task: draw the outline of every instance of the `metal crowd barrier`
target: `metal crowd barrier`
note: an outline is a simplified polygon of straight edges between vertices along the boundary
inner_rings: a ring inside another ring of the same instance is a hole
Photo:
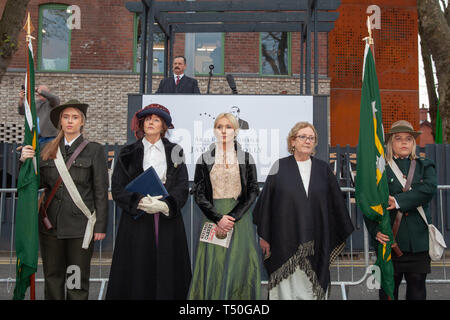
[[[336,268],[337,273],[337,277],[336,281],[332,281],[330,285],[340,287],[343,301],[348,299],[347,290],[350,286],[356,286],[362,284],[368,277],[371,273],[369,257],[370,252],[368,232],[363,222],[363,250],[365,271],[361,278],[355,280],[354,252],[353,233],[348,239],[345,253],[350,256],[351,280],[341,280],[341,256],[329,267]],[[0,279],[0,283],[6,283],[8,292],[10,291],[15,280],[12,276],[15,272],[14,240],[14,220],[16,196],[17,189],[13,188],[0,189],[0,222],[3,222],[5,203],[7,193],[14,197],[14,201],[11,201],[11,209],[12,217],[9,253],[10,264],[9,265],[9,277]],[[194,238],[196,222],[195,207],[193,198],[191,195],[189,201],[183,209],[183,216],[188,235],[188,243],[191,253],[191,265],[194,266],[194,256],[192,253],[197,243],[196,236]],[[102,301],[108,278],[102,276],[103,254],[103,241],[100,241],[98,245],[99,262],[100,268],[98,278],[90,278],[90,282],[95,283],[101,283],[99,294],[97,299]],[[438,188],[438,194],[439,212],[441,224],[440,229],[441,233],[445,236],[443,198],[443,192],[450,189],[450,185],[440,185]],[[351,203],[352,195],[355,191],[355,188],[345,187],[340,187],[345,196],[350,216],[354,220],[356,213]],[[114,248],[117,226],[117,207],[114,201],[110,201],[113,203],[112,208],[112,248]],[[426,283],[450,283],[445,270],[446,259],[445,252],[442,259],[443,273],[443,279],[427,279]],[[45,279],[37,278],[36,283],[43,283]],[[1,223],[0,225],[0,242],[1,240]],[[262,284],[267,284],[267,281],[263,281]],[[186,217],[186,210],[188,213]]]
[[[12,215],[11,222],[11,230],[9,256],[9,272],[8,270],[9,278],[0,278],[0,283],[6,283],[8,293],[11,292],[11,299],[12,297],[12,290],[15,283],[16,279],[11,277],[16,273],[15,267],[16,265],[15,259],[17,258],[13,254],[15,253],[14,242],[14,229],[15,216],[16,198],[17,188],[0,188],[0,241],[1,239],[1,230],[2,232],[1,224],[3,221],[6,196],[8,194],[14,195],[14,199],[15,201],[11,201],[11,211]],[[90,283],[101,283],[99,294],[97,299],[102,301],[108,278],[102,278],[102,254],[103,250],[102,241],[99,241],[99,254],[100,276],[99,278],[89,278]],[[113,219],[114,230],[115,230],[116,206],[115,202],[113,202],[113,210],[114,214]],[[44,278],[36,278],[35,281],[37,283],[44,283]],[[116,234],[113,231],[113,238],[115,239]],[[43,192],[42,188],[39,192]]]
[[[368,280],[368,276],[372,275],[372,269],[369,267],[374,264],[369,264],[369,235],[365,223],[363,227],[364,237],[363,235],[364,243],[364,263],[365,271],[362,277],[357,280],[354,279],[353,247],[353,234],[349,237],[350,247],[351,271],[351,281],[341,281],[339,271],[340,267],[339,258],[335,264],[338,271],[338,277],[337,281],[332,281],[331,285],[340,287],[343,300],[347,300],[347,287],[361,285],[364,281]],[[443,193],[446,190],[450,190],[450,185],[437,185],[438,193],[438,202],[440,225],[440,230],[445,240],[445,235],[444,216]],[[442,259],[438,262],[442,264],[443,274],[443,279],[427,279],[425,283],[432,284],[450,284],[450,279],[447,279],[446,268],[446,252],[443,253]],[[351,192],[355,192],[355,188],[341,187],[341,191],[347,193],[346,199],[347,199],[348,210],[352,218],[352,210],[350,202],[351,196]],[[402,284],[407,283],[403,279]],[[432,223],[436,225],[435,221]]]

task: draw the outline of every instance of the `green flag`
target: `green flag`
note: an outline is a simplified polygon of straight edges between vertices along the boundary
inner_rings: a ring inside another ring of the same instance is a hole
[[[26,290],[30,285],[30,276],[37,272],[38,250],[38,191],[40,179],[39,176],[39,145],[37,139],[37,126],[36,111],[34,97],[34,65],[32,44],[30,38],[28,38],[28,54],[27,73],[25,81],[25,97],[24,101],[25,113],[25,122],[24,145],[31,145],[35,150],[35,157],[26,160],[21,166],[18,179],[18,199],[16,215],[15,234],[15,243],[17,260],[16,269],[16,281],[13,299],[18,300],[24,299]]]
[[[385,169],[384,132],[382,122],[382,113],[379,89],[374,60],[372,53],[368,44],[366,44],[364,60],[363,77],[360,110],[360,124],[359,139],[357,151],[357,172],[355,194],[357,205],[363,213],[366,218],[378,224],[380,232],[390,237],[391,241],[385,245],[378,244],[378,257],[375,264],[380,268],[381,276],[380,285],[389,297],[393,298],[394,281],[393,280],[393,266],[391,258],[392,231],[391,227],[389,214],[387,210],[389,193]]]
[[[443,138],[442,133],[443,135],[442,128],[442,120],[439,109],[439,99],[437,105],[436,119],[435,138],[435,143],[438,144],[442,144],[443,142]]]

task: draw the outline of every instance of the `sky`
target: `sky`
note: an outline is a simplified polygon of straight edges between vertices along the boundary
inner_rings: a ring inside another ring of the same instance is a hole
[[[418,54],[419,64],[419,107],[422,108],[422,106],[428,108],[429,104],[428,99],[428,95],[426,86],[426,82],[423,67],[423,63],[421,54],[420,43],[420,38],[419,36],[418,43],[418,50],[419,56]],[[448,7],[448,0],[444,0],[445,3]],[[441,0],[439,0],[439,2],[442,8],[442,4]],[[435,76],[435,83],[437,84],[436,74]],[[435,75],[435,69],[433,63],[433,69]]]

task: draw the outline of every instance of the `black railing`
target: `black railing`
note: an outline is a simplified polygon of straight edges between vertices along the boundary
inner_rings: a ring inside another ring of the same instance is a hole
[[[450,145],[428,145],[424,148],[418,148],[417,152],[435,162],[438,180],[438,184],[442,187],[432,201],[431,206],[431,212],[434,224],[441,230],[445,231],[444,235],[446,242],[450,243],[449,221],[450,217],[450,190],[444,187],[450,185]],[[342,146],[330,147],[330,167],[335,173],[341,188],[353,188],[356,177],[356,147]],[[16,149],[18,145],[14,143],[0,143],[0,173],[1,189],[16,188],[19,168],[19,155]],[[10,250],[11,228],[14,217],[16,192],[1,192],[0,197],[0,250]],[[362,214],[355,204],[354,192],[342,192],[350,209],[351,217],[356,229],[353,235],[353,250],[363,250],[363,221]],[[190,246],[197,242],[193,238],[197,231],[201,215],[199,210],[194,201],[190,198],[183,211],[187,215],[185,222]],[[115,205],[110,195],[108,235],[102,245],[104,251],[111,251],[114,245],[114,235],[120,221],[121,209]],[[108,160],[110,175],[115,164],[115,158],[122,146],[117,144],[113,145],[106,144],[104,149]]]

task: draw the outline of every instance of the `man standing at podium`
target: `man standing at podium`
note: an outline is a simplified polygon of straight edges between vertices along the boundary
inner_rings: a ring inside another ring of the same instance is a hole
[[[186,69],[186,58],[183,56],[176,56],[173,61],[173,76],[164,79],[160,81],[159,87],[155,93],[168,93],[189,94],[191,93],[200,94],[197,80],[189,77],[184,74],[184,70]]]

